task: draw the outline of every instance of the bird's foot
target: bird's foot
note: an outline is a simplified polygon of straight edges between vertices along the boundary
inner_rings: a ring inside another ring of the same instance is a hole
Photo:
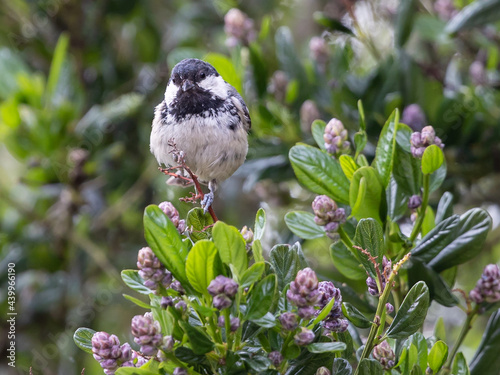
[[[210,193],[205,194],[201,202],[201,206],[203,207],[204,211],[204,213],[207,213],[212,204],[214,200],[214,196],[213,192],[208,192]]]

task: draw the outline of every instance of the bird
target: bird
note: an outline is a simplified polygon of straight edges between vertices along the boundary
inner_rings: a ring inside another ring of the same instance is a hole
[[[172,151],[172,142],[182,154],[185,164],[198,178],[201,183],[208,185],[209,193],[205,194],[201,204],[206,214],[214,199],[214,194],[219,184],[231,176],[245,161],[248,150],[248,133],[251,127],[249,111],[242,97],[234,87],[225,81],[212,65],[199,59],[189,58],[181,61],[174,66],[162,101],[155,107],[150,140],[150,150],[160,165],[175,166],[176,161]]]

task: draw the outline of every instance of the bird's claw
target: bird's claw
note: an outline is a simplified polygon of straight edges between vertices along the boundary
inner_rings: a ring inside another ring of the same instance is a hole
[[[205,194],[203,199],[201,202],[201,206],[203,207],[205,215],[207,213],[214,200],[214,196],[213,192],[208,192],[210,193]]]

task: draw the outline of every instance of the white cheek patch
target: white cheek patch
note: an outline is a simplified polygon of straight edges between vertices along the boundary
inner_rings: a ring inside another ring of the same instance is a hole
[[[179,89],[179,87],[178,87],[171,81],[167,86],[165,93],[165,101],[167,104],[167,106],[170,106],[175,98]]]
[[[228,88],[227,84],[220,75],[218,76],[209,76],[199,83],[199,87],[204,89],[223,100],[227,99],[228,93]]]

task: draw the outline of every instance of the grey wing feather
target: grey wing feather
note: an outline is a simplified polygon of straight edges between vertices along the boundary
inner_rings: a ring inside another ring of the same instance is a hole
[[[251,127],[251,121],[248,109],[243,99],[240,95],[235,88],[228,84],[229,88],[228,91],[232,101],[238,110],[238,114],[241,120],[246,131],[249,131]]]

